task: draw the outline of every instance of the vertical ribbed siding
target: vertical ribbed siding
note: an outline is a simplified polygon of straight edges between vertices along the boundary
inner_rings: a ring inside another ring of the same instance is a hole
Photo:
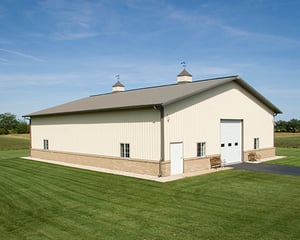
[[[120,111],[97,113],[91,113],[71,115],[44,117],[37,117],[32,119],[32,147],[38,149],[42,149],[42,139],[49,139],[49,144],[50,150],[64,151],[67,152],[94,154],[108,156],[120,157],[120,143],[130,143],[130,158],[150,160],[160,160],[160,114],[159,110],[147,109]]]
[[[273,147],[273,115],[270,110],[242,88],[234,83],[229,83],[203,93],[169,105],[165,107],[165,152],[166,160],[169,160],[169,144],[172,142],[184,142],[184,158],[190,158],[197,157],[197,142],[206,142],[206,155],[220,154],[220,119],[234,119],[243,120],[244,131],[243,150],[248,150],[253,149],[253,139],[258,136],[260,139],[261,148],[268,148]]]
[[[94,113],[41,117],[32,117],[32,148],[43,149],[43,139],[49,139],[49,149],[52,150],[120,157],[120,143],[130,143],[130,156],[133,158],[149,160],[160,160],[161,135],[160,110],[154,108]],[[184,158],[196,158],[197,142],[206,142],[206,155],[220,154],[220,119],[238,119],[243,120],[243,151],[253,150],[253,139],[259,136],[261,149],[273,147],[273,115],[272,111],[235,83],[229,83],[200,94],[172,104],[165,106],[164,117],[165,143],[165,160],[169,160],[169,146],[171,142],[183,142],[184,150]]]

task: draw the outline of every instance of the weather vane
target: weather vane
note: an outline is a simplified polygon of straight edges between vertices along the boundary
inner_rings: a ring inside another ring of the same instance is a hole
[[[186,62],[184,61],[182,61],[181,64],[183,67],[184,68],[186,68]]]
[[[118,74],[116,75],[115,76],[118,81],[120,80],[120,75]]]

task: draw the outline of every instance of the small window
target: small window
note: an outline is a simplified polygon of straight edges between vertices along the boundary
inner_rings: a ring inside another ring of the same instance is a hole
[[[259,149],[259,138],[254,138],[254,149]]]
[[[49,150],[49,143],[48,139],[44,139],[43,142],[43,146],[44,150]]]
[[[228,143],[228,146],[231,147],[232,145],[232,143]]]
[[[222,142],[221,147],[225,147],[225,144],[223,143]]]
[[[129,143],[121,143],[120,146],[120,156],[123,158],[130,158],[130,147]]]
[[[206,155],[206,143],[204,142],[199,142],[201,143],[197,143],[197,157],[202,157]]]
[[[235,146],[238,146],[238,142],[235,142]]]

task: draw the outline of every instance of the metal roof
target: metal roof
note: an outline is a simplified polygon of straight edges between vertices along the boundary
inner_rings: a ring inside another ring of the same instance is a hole
[[[244,88],[258,99],[275,113],[281,113],[281,110],[279,109],[265,98],[253,88],[244,81],[238,76],[225,77],[196,81],[184,84],[175,84],[131,90],[128,90],[123,92],[95,95],[60,105],[36,112],[26,115],[26,116],[30,117],[48,115],[66,114],[83,112],[102,111],[108,110],[129,109],[139,108],[153,106],[163,106],[183,99],[233,81],[235,82]]]

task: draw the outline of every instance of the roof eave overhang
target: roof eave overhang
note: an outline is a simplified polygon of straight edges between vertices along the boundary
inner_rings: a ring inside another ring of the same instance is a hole
[[[271,110],[272,110],[274,114],[282,114],[282,111],[273,104],[257,91],[247,83],[238,75],[234,76],[233,76],[226,81],[225,81],[221,84],[212,85],[195,92],[189,95],[185,95],[181,97],[179,97],[163,103],[163,105],[168,105],[173,103],[198,94],[215,88],[233,81],[245,89],[254,96],[266,106]]]
[[[29,118],[38,117],[56,116],[63,115],[69,115],[78,114],[91,113],[102,112],[113,111],[128,110],[141,109],[150,108],[159,109],[164,105],[161,103],[154,103],[152,104],[141,105],[131,106],[127,106],[115,108],[107,108],[95,109],[81,110],[77,110],[65,112],[44,113],[39,114],[39,113],[36,114],[34,113],[22,116],[23,117],[31,117]]]
[[[227,79],[220,84],[218,83],[208,86],[198,91],[193,92],[190,94],[184,94],[180,96],[161,103],[152,103],[140,105],[134,105],[118,107],[109,107],[97,109],[85,109],[73,110],[61,112],[50,112],[52,111],[46,112],[38,112],[26,115],[23,117],[31,117],[29,118],[36,117],[47,116],[66,115],[97,112],[114,111],[134,109],[149,108],[155,107],[153,108],[159,109],[164,106],[180,101],[187,98],[209,90],[213,89],[230,82],[234,82],[243,88],[251,94],[261,102],[275,114],[279,114],[283,112],[268,100],[247,83],[240,77],[237,74],[236,76],[232,76]]]
[[[239,85],[245,89],[258,99],[261,102],[271,110],[272,110],[274,114],[282,114],[282,111],[257,91],[247,83],[240,77],[238,76],[234,81]]]

